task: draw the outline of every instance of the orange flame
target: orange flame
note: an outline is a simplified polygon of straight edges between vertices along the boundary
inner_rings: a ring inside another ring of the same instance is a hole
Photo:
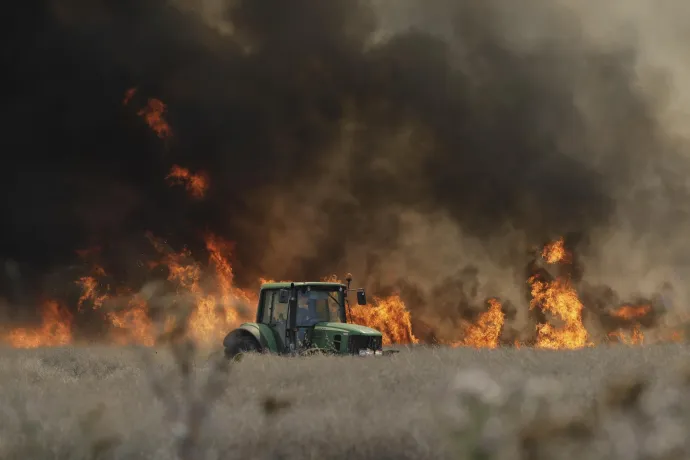
[[[70,344],[72,340],[71,324],[72,324],[72,315],[57,302],[50,299],[42,305],[42,326],[36,329],[18,328],[11,331],[5,339],[7,343],[16,348],[34,348],[52,346],[62,346]]]
[[[587,346],[588,342],[588,334],[582,322],[582,312],[583,306],[578,297],[577,293],[567,280],[560,279],[550,282],[543,281],[534,276],[530,278],[532,299],[530,303],[530,308],[540,307],[560,318],[566,324],[561,328],[556,328],[549,324],[541,324],[537,326],[537,347],[553,349],[572,349]]]
[[[172,135],[172,129],[163,116],[167,108],[165,103],[158,99],[153,98],[149,98],[145,107],[140,109],[137,113],[138,116],[142,117],[150,128],[156,133],[159,138],[164,139]],[[122,103],[126,106],[130,103],[137,92],[137,88],[130,88],[125,93]]]
[[[629,334],[621,330],[610,332],[608,335],[610,339],[617,339],[618,341],[627,345],[642,345],[644,342],[644,334],[640,329],[640,325],[635,325],[631,333]]]
[[[395,294],[385,298],[373,297],[372,302],[363,306],[353,304],[350,308],[350,321],[365,326],[378,330],[382,333],[384,345],[397,344],[415,344],[420,342],[412,331],[411,314],[399,295]],[[320,279],[324,282],[339,283],[344,284],[337,275],[333,274]]]
[[[234,274],[229,259],[231,245],[214,235],[206,237],[206,249],[209,255],[207,267],[198,263],[187,248],[177,253],[171,250],[162,242],[149,235],[149,240],[162,256],[162,260],[144,262],[144,266],[153,269],[164,265],[168,270],[168,280],[176,286],[178,294],[186,294],[192,301],[192,312],[188,319],[189,333],[200,344],[217,344],[223,335],[243,321],[251,321],[252,308],[242,309],[244,305],[256,305],[258,301],[256,293],[242,290],[234,285]],[[582,322],[583,305],[569,279],[560,278],[548,283],[535,275],[528,279],[532,296],[530,308],[540,308],[563,320],[564,326],[557,328],[550,324],[538,324],[537,329],[537,347],[557,349],[589,346],[587,332]],[[372,304],[364,306],[352,305],[352,321],[381,330],[384,344],[420,342],[412,331],[411,314],[398,294],[387,297],[373,297]],[[72,339],[71,327],[72,315],[55,301],[49,301],[43,307],[43,325],[35,329],[18,328],[12,331],[5,339],[15,347],[33,347],[69,344]],[[119,344],[132,343],[155,346],[156,340],[149,311],[152,306],[139,297],[131,296],[123,311],[109,311],[103,313],[112,325],[113,340]],[[475,324],[464,324],[464,338],[452,345],[494,348],[498,345],[505,318],[499,299],[489,299],[489,309],[480,316]],[[77,305],[81,312],[89,302],[94,310],[101,310],[110,293],[110,287],[98,281],[107,274],[100,266],[95,266],[91,275],[82,277],[75,282],[83,289]],[[172,185],[182,185],[192,197],[199,199],[205,197],[209,186],[209,177],[203,172],[194,174],[179,165],[173,165],[165,179]],[[160,99],[149,98],[146,105],[137,112],[161,140],[172,135],[172,129],[164,117],[167,107]],[[560,238],[544,246],[541,252],[542,259],[548,264],[571,263],[571,256],[566,249],[564,239]],[[643,316],[649,312],[650,306],[633,307],[625,306],[613,312],[613,316],[629,319]],[[123,105],[129,105],[137,93],[137,88],[130,88],[124,94]],[[641,341],[645,337],[636,325],[630,341]],[[79,252],[83,258],[94,256],[99,252],[97,248]],[[338,276],[329,276],[325,281],[338,282]]]
[[[180,290],[190,295],[194,302],[193,309],[188,321],[189,334],[198,343],[204,345],[216,345],[224,335],[244,321],[251,321],[253,311],[249,308],[241,315],[239,307],[256,305],[258,299],[256,295],[233,286],[233,273],[228,259],[230,244],[215,235],[207,235],[206,246],[209,253],[209,266],[213,268],[213,277],[204,272],[201,265],[192,259],[190,251],[186,249],[179,253],[167,253],[165,259],[169,272],[168,280],[177,284]],[[150,239],[160,252],[166,252],[162,244],[154,239]],[[207,279],[203,280],[208,282],[201,285],[204,274]]]
[[[167,109],[167,105],[160,100],[153,98],[149,98],[145,107],[140,109],[137,113],[138,116],[142,117],[150,128],[156,133],[159,138],[164,139],[172,135],[172,129],[163,116]],[[122,103],[126,106],[130,103],[137,92],[137,88],[130,88],[125,93]]]
[[[129,308],[123,311],[113,312],[108,312],[107,316],[114,328],[112,334],[114,342],[119,345],[128,345],[133,344],[147,346],[151,346],[155,345],[155,336],[151,319],[149,318],[147,304],[142,299],[134,298],[129,303]]]
[[[166,178],[170,183],[172,185],[183,185],[187,191],[193,198],[200,199],[204,197],[209,186],[209,180],[207,174],[203,172],[197,174],[193,174],[186,168],[174,164]]]
[[[82,294],[78,301],[78,310],[82,311],[85,302],[90,300],[93,304],[93,309],[99,309],[107,298],[107,296],[98,294],[98,281],[92,276],[81,277],[76,283],[76,284],[82,287]],[[105,271],[101,269],[97,272],[100,274],[105,275]]]
[[[502,310],[502,304],[496,299],[489,299],[488,302],[490,306],[489,310],[481,315],[475,324],[471,324],[467,326],[464,339],[453,344],[453,346],[467,346],[477,348],[498,348],[499,340],[504,322],[505,315]]]
[[[142,109],[138,112],[138,115],[143,117],[150,128],[156,133],[159,138],[163,139],[172,135],[172,129],[164,118],[163,115],[167,108],[163,102],[154,98],[150,98],[146,107]]]
[[[207,264],[199,263],[188,248],[175,252],[162,241],[148,234],[149,240],[160,256],[157,260],[149,260],[141,265],[150,269],[167,268],[169,281],[175,286],[178,294],[173,302],[179,305],[182,294],[190,299],[191,313],[187,318],[188,334],[197,344],[217,346],[227,332],[245,321],[252,321],[258,300],[256,292],[243,290],[234,285],[234,274],[230,259],[233,245],[214,235],[207,235],[206,240]],[[536,347],[555,349],[578,348],[591,345],[582,322],[583,305],[570,281],[566,277],[547,282],[536,275],[528,279],[533,297],[529,308],[540,308],[560,319],[565,324],[558,328],[550,324],[538,324]],[[81,287],[81,295],[77,303],[79,311],[88,308],[101,311],[111,325],[111,342],[118,344],[136,344],[152,346],[158,342],[148,302],[125,289],[125,308],[119,311],[104,311],[103,304],[112,296],[111,287],[99,280],[107,274],[100,265],[94,265],[90,276],[82,276],[75,283]],[[386,345],[397,343],[420,343],[413,332],[411,314],[398,294],[387,297],[374,297],[367,306],[351,305],[350,321],[381,330]],[[13,330],[3,339],[14,347],[31,347],[65,345],[72,342],[72,316],[54,300],[43,305],[43,324],[35,329],[21,328]],[[505,318],[499,299],[489,299],[489,309],[480,315],[475,324],[464,324],[462,339],[449,345],[483,348],[494,348],[498,346]],[[561,242],[557,241],[546,246],[541,254],[547,262],[556,263],[570,260]],[[635,318],[648,313],[650,306],[623,306],[612,314],[619,317]],[[644,336],[638,324],[628,338],[623,331],[613,332],[610,337],[629,344],[643,343]],[[81,257],[95,257],[100,253],[97,249],[78,251]],[[333,274],[322,281],[340,282]],[[515,348],[524,345],[515,341]],[[261,278],[262,284],[271,281]],[[679,334],[673,339],[682,340]]]
[[[241,317],[237,307],[241,305],[251,305],[258,301],[256,295],[234,287],[233,282],[234,275],[228,259],[231,247],[229,243],[214,235],[208,235],[206,239],[206,247],[209,253],[209,262],[215,269],[215,276],[216,294],[206,294],[200,293],[197,298],[197,305],[189,323],[192,335],[197,341],[210,345],[218,343],[229,330],[237,326],[243,321],[251,320],[249,317]],[[192,292],[200,292],[197,285]]]
[[[548,282],[535,275],[528,279],[531,291],[530,309],[539,308],[554,315],[563,321],[564,325],[558,329],[549,323],[537,325],[537,347],[552,349],[573,349],[591,345],[588,341],[588,333],[582,322],[582,315],[583,305],[569,280],[565,278],[558,278],[553,281]],[[542,253],[543,259],[548,263],[569,263],[571,259],[565,248],[563,237],[544,246]]]
[[[383,336],[383,345],[389,345],[394,343],[401,344],[414,344],[420,342],[412,332],[411,315],[404,303],[398,295],[394,295],[386,298],[373,297],[373,304],[364,306],[356,305],[351,306],[351,320],[356,323],[379,330]]]
[[[627,320],[632,320],[638,318],[643,317],[648,314],[651,310],[651,306],[647,305],[635,306],[625,305],[610,313],[610,315],[619,318]]]
[[[233,285],[233,272],[228,259],[230,244],[211,234],[205,239],[210,262],[206,268],[192,258],[191,252],[187,249],[177,252],[170,251],[163,242],[148,235],[152,244],[163,256],[161,263],[167,267],[169,272],[168,278],[177,288],[177,293],[187,295],[192,301],[192,310],[187,319],[188,335],[200,346],[208,345],[217,346],[225,335],[242,322],[253,320],[252,304],[258,301],[256,294],[239,289]],[[157,334],[149,314],[149,304],[140,296],[125,295],[126,301],[123,309],[116,311],[104,311],[104,317],[111,323],[110,340],[117,344],[136,344],[151,346],[156,344]],[[45,307],[43,325],[37,328],[20,328],[12,330],[4,339],[11,345],[17,347],[31,347],[65,345],[71,343],[71,316],[68,311],[60,308],[57,302],[49,302]],[[110,287],[99,282],[97,277],[106,273],[100,266],[95,266],[92,276],[81,277],[76,283],[83,289],[78,302],[79,312],[88,306],[95,310],[102,309],[105,301],[111,299]],[[165,324],[169,324],[173,317],[169,315],[163,319]],[[150,264],[151,269],[159,264]],[[240,305],[249,307],[240,309]]]
[[[546,245],[545,246],[542,251],[542,257],[547,263],[551,264],[555,264],[561,262],[567,263],[571,261],[568,253],[565,248],[565,243],[563,237],[557,240]]]

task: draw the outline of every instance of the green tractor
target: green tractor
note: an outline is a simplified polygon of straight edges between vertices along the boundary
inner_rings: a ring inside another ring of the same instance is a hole
[[[254,352],[293,356],[320,354],[366,356],[377,356],[384,355],[381,331],[348,322],[352,317],[349,306],[348,293],[355,291],[358,305],[367,305],[364,289],[350,290],[351,275],[347,274],[347,285],[334,282],[292,282],[266,283],[261,286],[256,322],[244,323],[227,335],[223,341],[226,358],[233,359],[241,353]]]

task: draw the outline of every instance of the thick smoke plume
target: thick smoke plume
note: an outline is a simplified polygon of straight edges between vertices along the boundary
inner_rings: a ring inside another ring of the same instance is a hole
[[[26,305],[50,284],[48,273],[59,277],[76,261],[75,250],[100,244],[116,276],[131,276],[128,268],[146,251],[145,231],[164,237],[172,245],[200,249],[203,232],[210,231],[236,242],[234,265],[238,282],[248,284],[260,277],[311,278],[350,271],[374,293],[400,289],[417,319],[432,325],[440,336],[494,295],[513,308],[518,326],[526,321],[525,274],[533,249],[566,234],[583,267],[583,284],[610,287],[621,300],[656,295],[664,282],[671,283],[678,306],[687,295],[681,283],[688,256],[682,240],[688,228],[687,149],[680,115],[689,100],[685,40],[680,40],[690,9],[678,0],[650,10],[652,1],[579,2],[530,1],[294,0],[212,1],[54,0],[22,3],[5,20],[14,37],[3,45],[13,84],[5,94],[2,151],[9,153],[5,167],[2,254],[6,261],[2,292],[9,305]],[[166,102],[173,136],[162,142],[122,100],[128,88],[137,87],[132,103],[154,97]],[[165,181],[171,163],[208,174],[210,186],[204,200],[192,199]]]

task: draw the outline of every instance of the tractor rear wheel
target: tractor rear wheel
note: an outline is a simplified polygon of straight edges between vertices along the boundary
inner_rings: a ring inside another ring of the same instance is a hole
[[[240,355],[246,353],[259,352],[259,347],[254,338],[244,335],[240,335],[232,338],[225,348],[225,357],[230,360],[235,360]]]

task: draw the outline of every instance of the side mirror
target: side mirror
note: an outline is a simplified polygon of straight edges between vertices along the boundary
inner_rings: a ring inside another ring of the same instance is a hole
[[[279,292],[279,298],[278,303],[285,304],[283,303],[288,303],[288,302],[290,295],[289,290],[285,289],[281,289]]]
[[[364,289],[358,289],[357,292],[357,303],[362,306],[367,305],[367,301],[366,296]]]

